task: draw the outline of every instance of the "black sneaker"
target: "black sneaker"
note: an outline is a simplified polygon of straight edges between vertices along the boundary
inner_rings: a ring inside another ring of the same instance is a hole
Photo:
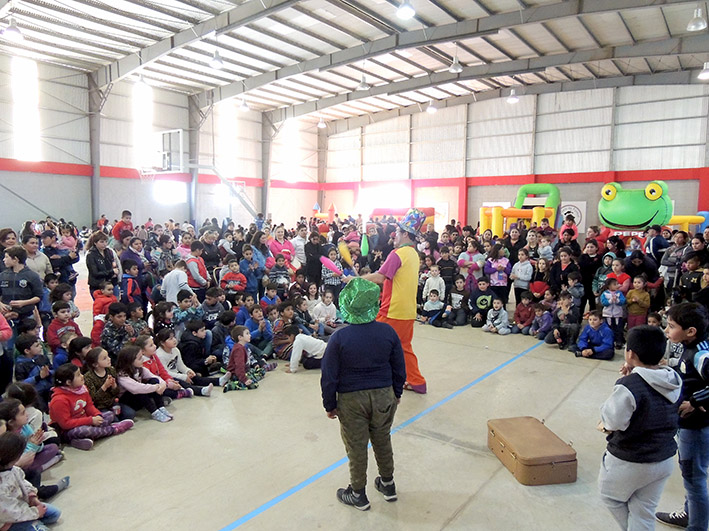
[[[654,514],[657,520],[667,525],[680,528],[684,528],[688,527],[688,514],[683,510],[669,513],[663,512],[658,512]]]
[[[381,477],[376,477],[375,482],[375,488],[383,495],[384,499],[388,502],[393,502],[397,500],[396,488],[393,479],[390,485],[383,485]]]
[[[370,504],[365,492],[360,493],[356,493],[350,485],[345,489],[337,489],[337,498],[343,504],[352,506],[361,511],[369,510]]]

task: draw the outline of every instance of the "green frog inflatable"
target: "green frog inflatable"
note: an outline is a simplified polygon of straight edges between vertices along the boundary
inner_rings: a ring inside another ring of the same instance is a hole
[[[673,217],[673,205],[668,193],[667,184],[663,181],[652,181],[643,189],[632,189],[624,190],[620,184],[614,182],[605,184],[602,189],[598,209],[600,222],[607,227],[619,230],[642,230],[651,225],[667,225]]]

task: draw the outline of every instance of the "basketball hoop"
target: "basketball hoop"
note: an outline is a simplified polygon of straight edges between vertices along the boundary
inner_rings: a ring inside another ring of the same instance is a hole
[[[145,184],[153,182],[155,178],[156,172],[155,168],[149,167],[144,168],[140,168],[139,170],[139,175],[141,182],[141,184]]]

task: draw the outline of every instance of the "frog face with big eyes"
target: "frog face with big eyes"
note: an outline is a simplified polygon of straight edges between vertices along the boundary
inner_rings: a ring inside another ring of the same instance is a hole
[[[673,214],[673,205],[668,193],[668,187],[664,181],[652,181],[643,189],[624,190],[619,183],[608,183],[603,186],[598,207],[599,218],[602,224],[608,227],[621,230],[636,229],[644,229],[652,224],[664,225],[669,222]]]

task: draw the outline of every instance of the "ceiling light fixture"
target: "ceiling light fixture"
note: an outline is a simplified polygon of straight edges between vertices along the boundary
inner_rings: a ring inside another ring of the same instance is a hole
[[[209,62],[210,66],[214,69],[220,70],[224,67],[224,63],[217,49],[215,49],[214,52],[213,56]]]
[[[449,73],[455,74],[459,74],[463,71],[463,67],[462,66],[459,62],[457,55],[456,55],[452,63],[448,69]]]
[[[356,90],[361,91],[366,91],[371,89],[371,86],[367,83],[364,72],[361,77],[361,80],[359,84],[356,89]]]
[[[454,74],[458,74],[462,72],[463,68],[458,59],[458,46],[456,41],[456,46],[454,59],[448,70],[450,74],[451,73]]]
[[[323,129],[327,127],[326,123],[324,121],[323,117],[320,117],[319,121],[316,128]]]
[[[248,105],[245,100],[245,99],[242,98],[239,106],[239,110],[242,112],[248,112],[250,109]]]
[[[505,101],[509,104],[515,104],[519,102],[520,98],[517,96],[516,91],[514,88],[512,88],[508,97]]]
[[[2,31],[2,35],[8,40],[15,42],[23,41],[24,37],[22,33],[16,24],[14,17],[10,17],[10,21],[8,26]]]
[[[415,16],[416,12],[412,5],[411,6],[410,0],[402,0],[401,4],[398,8],[396,12],[397,17],[403,20],[409,20]]]
[[[705,30],[707,27],[707,20],[703,15],[701,7],[697,7],[694,11],[694,16],[689,22],[687,26],[687,31],[691,32],[695,32]]]
[[[703,66],[703,70],[698,74],[698,79],[704,81],[709,80],[709,62],[705,62]]]
[[[430,100],[429,104],[426,109],[426,112],[429,114],[434,114],[436,113],[438,109],[435,106],[433,102],[433,100]]]

